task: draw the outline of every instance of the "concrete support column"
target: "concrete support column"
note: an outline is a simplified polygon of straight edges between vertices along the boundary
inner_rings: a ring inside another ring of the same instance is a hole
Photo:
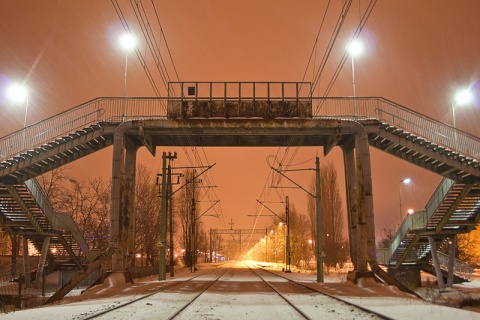
[[[111,214],[110,221],[110,248],[115,249],[112,259],[112,272],[124,272],[127,266],[128,252],[130,247],[133,253],[134,229],[135,224],[134,211],[135,174],[136,158],[136,153],[139,148],[129,141],[124,132],[130,124],[128,122],[121,125],[114,135],[113,147],[112,168]]]
[[[134,253],[135,241],[135,225],[136,221],[135,212],[135,190],[136,162],[136,158],[138,147],[130,143],[126,143],[125,168],[124,187],[122,191],[122,205],[123,211],[122,223],[123,233],[128,231],[127,240],[125,243],[126,261],[126,267],[133,267],[135,259]]]
[[[360,263],[358,267],[359,271],[366,270],[367,261],[373,271],[378,267],[376,255],[375,230],[373,206],[373,194],[370,157],[368,138],[367,134],[362,125],[356,136],[355,143],[357,164],[357,203],[359,234],[358,240],[361,244],[361,249],[359,253],[360,258],[358,259]]]
[[[31,287],[30,274],[29,254],[28,245],[28,239],[26,235],[22,236],[23,244],[23,262],[25,278],[25,285],[26,289]]]
[[[348,232],[350,247],[350,256],[355,270],[357,269],[358,261],[357,263],[359,246],[357,231],[358,217],[356,205],[357,200],[356,197],[356,183],[355,160],[354,148],[351,146],[349,147],[342,147],[344,163],[346,194],[347,210]]]
[[[43,242],[40,259],[38,264],[35,284],[36,288],[40,288],[40,285],[44,269],[46,259],[48,251],[50,241],[50,237],[45,237]]]
[[[445,286],[443,278],[442,270],[441,270],[439,261],[437,253],[437,249],[434,237],[432,236],[428,236],[428,239],[430,247],[435,270],[439,289],[443,289]]]
[[[449,250],[448,271],[447,283],[447,287],[448,287],[452,288],[453,284],[454,265],[457,243],[457,237],[456,235],[452,235],[450,239],[451,240]]]
[[[112,257],[112,271],[117,272],[124,271],[123,250],[121,243],[121,212],[122,214],[121,205],[121,194],[124,172],[123,173],[124,163],[125,146],[124,143],[124,136],[123,132],[116,132],[114,135],[112,165],[112,181],[111,204],[110,231],[110,246],[116,249]]]

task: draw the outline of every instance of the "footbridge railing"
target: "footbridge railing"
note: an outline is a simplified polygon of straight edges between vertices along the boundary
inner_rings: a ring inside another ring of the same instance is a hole
[[[61,137],[94,124],[102,122],[120,122],[133,119],[142,119],[161,118],[166,116],[166,99],[154,98],[128,98],[106,97],[92,100],[58,114],[0,138],[0,161],[10,158],[27,150],[37,147]]]
[[[47,142],[52,141],[74,131],[99,122],[121,122],[126,120],[139,119],[166,118],[167,114],[167,105],[169,100],[192,99],[190,97],[150,98],[131,98],[107,97],[92,100],[56,115],[0,138],[0,161],[8,159],[25,151],[42,145]],[[383,98],[373,97],[309,97],[293,96],[297,99],[303,100],[308,99],[312,101],[313,108],[312,113],[314,118],[321,117],[355,120],[376,119],[436,144],[473,159],[478,159],[480,155],[480,142],[479,138],[423,115]],[[283,92],[279,89],[263,95],[256,93],[256,99],[275,99],[275,91]],[[238,101],[240,97],[232,97],[229,92],[224,92],[232,102]],[[276,99],[284,97],[282,92]],[[236,91],[240,96],[243,91]],[[248,94],[246,98],[251,98]],[[208,99],[202,97],[198,99]]]
[[[452,151],[473,159],[479,159],[480,155],[480,139],[477,137],[421,114],[384,98],[366,97],[345,97],[343,98],[338,97],[334,98],[313,98],[313,116],[322,117],[342,118],[355,120],[372,119],[376,119],[382,122],[390,125],[436,144]]]

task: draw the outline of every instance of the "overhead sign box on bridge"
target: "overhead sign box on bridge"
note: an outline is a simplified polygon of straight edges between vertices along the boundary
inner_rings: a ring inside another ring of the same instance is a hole
[[[264,119],[287,118],[312,118],[311,83],[305,82],[169,82],[167,118],[172,119],[211,118],[259,118]]]

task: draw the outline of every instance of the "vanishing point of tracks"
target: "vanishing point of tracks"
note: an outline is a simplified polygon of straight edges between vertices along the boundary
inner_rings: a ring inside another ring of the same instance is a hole
[[[213,269],[209,272],[181,281],[174,281],[148,294],[142,295],[125,303],[121,303],[90,315],[82,319],[179,319],[277,319],[313,319],[324,318],[347,319],[390,319],[384,316],[323,293],[313,288],[298,282],[287,279],[277,274],[237,262]]]

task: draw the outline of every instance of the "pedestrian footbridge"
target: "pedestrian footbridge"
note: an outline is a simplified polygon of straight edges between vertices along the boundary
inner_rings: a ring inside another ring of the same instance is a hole
[[[112,268],[122,270],[126,268],[125,259],[116,255],[123,240],[120,221],[129,215],[129,210],[118,196],[124,187],[117,167],[130,163],[129,153],[144,145],[154,156],[157,147],[180,146],[322,146],[326,155],[335,146],[341,147],[344,153],[347,184],[347,205],[350,241],[358,241],[362,245],[352,249],[351,255],[356,268],[365,271],[367,260],[373,272],[378,269],[378,263],[386,265],[393,269],[406,265],[428,266],[436,256],[437,249],[460,233],[466,233],[474,228],[479,220],[480,142],[478,138],[383,98],[373,97],[311,97],[309,83],[217,83],[170,83],[169,97],[165,98],[129,98],[107,97],[95,99],[0,138],[0,223],[5,231],[23,236],[34,244],[41,253],[47,269],[76,268],[85,271],[99,266],[99,259],[113,259]],[[54,211],[35,179],[40,175],[75,161],[110,146],[114,148],[112,182],[111,248],[99,255],[93,254],[70,216]],[[410,216],[403,222],[389,248],[380,248],[376,254],[371,178],[368,145],[437,174],[444,178],[423,211]],[[126,148],[126,156],[122,156],[119,148]]]

